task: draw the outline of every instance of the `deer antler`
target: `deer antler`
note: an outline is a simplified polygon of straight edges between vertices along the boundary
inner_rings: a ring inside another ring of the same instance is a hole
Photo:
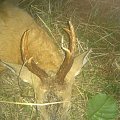
[[[70,20],[69,23],[69,30],[67,29],[64,30],[68,33],[69,37],[69,44],[68,49],[63,47],[62,47],[65,53],[65,57],[63,62],[58,71],[56,74],[56,80],[60,83],[58,84],[63,84],[64,80],[64,79],[69,71],[70,71],[70,69],[72,66],[74,59],[75,48],[76,44],[75,46],[76,40],[74,28]]]
[[[25,63],[25,65],[30,71],[36,75],[43,81],[44,81],[44,79],[48,77],[47,73],[43,70],[37,66],[37,65],[33,59],[33,57],[30,57],[28,49],[28,45],[27,47],[28,43],[28,39],[29,31],[31,30],[26,30],[28,31],[25,31],[22,37],[21,44],[21,55],[23,63]]]
[[[63,84],[64,80],[64,79],[72,66],[74,60],[75,46],[76,40],[74,28],[70,20],[69,22],[69,29],[63,29],[68,33],[69,37],[69,44],[68,49],[63,47],[61,48],[63,49],[65,53],[65,57],[63,62],[55,76],[55,78],[59,84]],[[34,58],[29,55],[28,46],[27,47],[28,43],[28,38],[29,30],[28,30],[26,31],[25,31],[22,37],[21,46],[21,54],[23,62],[24,64],[25,62],[25,65],[31,72],[35,74],[44,82],[44,81],[48,76],[48,75],[44,70],[37,66],[37,65],[33,59]]]

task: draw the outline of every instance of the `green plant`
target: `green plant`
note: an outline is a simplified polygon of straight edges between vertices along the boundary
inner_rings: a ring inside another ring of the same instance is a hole
[[[87,114],[88,120],[115,120],[118,110],[118,109],[115,99],[114,100],[111,96],[104,94],[100,93],[94,96],[88,101],[87,108]]]

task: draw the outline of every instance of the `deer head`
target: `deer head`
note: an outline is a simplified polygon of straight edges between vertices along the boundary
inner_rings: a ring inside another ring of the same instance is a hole
[[[67,120],[67,118],[68,112],[70,108],[70,104],[72,87],[74,80],[75,76],[76,76],[80,73],[81,69],[84,65],[86,62],[86,57],[88,54],[88,52],[86,52],[76,57],[75,56],[76,38],[74,28],[71,22],[69,20],[69,29],[65,29],[65,30],[69,36],[69,43],[68,48],[66,48],[62,46],[63,52],[64,50],[65,55],[64,59],[56,73],[51,71],[46,71],[38,66],[37,61],[34,60],[34,57],[29,54],[29,48],[28,44],[29,38],[29,34],[30,30],[25,31],[22,37],[21,42],[21,57],[24,65],[22,68],[20,75],[21,79],[22,79],[26,82],[30,83],[32,85],[35,92],[35,95],[37,103],[52,103],[47,105],[39,107],[39,109],[41,113],[41,120]],[[18,75],[21,67],[21,65],[6,63],[2,61],[0,63],[7,67],[11,70]]]

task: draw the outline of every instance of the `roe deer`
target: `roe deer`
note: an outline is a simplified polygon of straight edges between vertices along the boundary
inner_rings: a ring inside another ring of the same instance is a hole
[[[6,2],[5,2],[0,5],[0,64],[1,70],[6,67],[13,71],[18,76],[22,65],[24,64],[19,77],[24,81],[29,83],[33,88],[35,92],[35,95],[37,103],[48,103],[59,102],[63,101],[63,103],[52,104],[40,107],[39,109],[41,113],[41,120],[67,120],[68,111],[70,108],[70,104],[72,85],[74,81],[75,76],[78,75],[81,69],[86,61],[85,59],[88,54],[88,51],[82,54],[75,57],[75,52],[76,40],[74,28],[71,22],[69,20],[69,29],[65,29],[69,36],[69,42],[68,49],[63,47],[62,48],[65,54],[65,56],[61,53],[55,43],[41,27],[36,24],[31,16],[21,9]]]

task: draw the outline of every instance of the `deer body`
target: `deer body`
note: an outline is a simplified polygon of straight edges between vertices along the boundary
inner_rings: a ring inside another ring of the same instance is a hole
[[[69,48],[68,50],[64,49],[66,55],[64,59],[57,46],[55,43],[48,35],[43,29],[34,22],[33,18],[24,11],[17,7],[16,7],[6,2],[1,5],[0,6],[0,61],[0,67],[2,71],[3,67],[8,65],[13,69],[17,76],[23,63],[26,63],[24,67],[22,68],[20,76],[23,81],[27,82],[32,85],[35,92],[37,103],[44,103],[59,102],[63,101],[63,103],[59,104],[48,105],[46,106],[40,107],[41,115],[41,120],[67,120],[67,113],[69,109],[70,103],[72,85],[74,81],[75,76],[78,75],[81,69],[84,64],[84,59],[86,55],[86,53],[84,53],[75,58],[74,55],[75,39],[74,30],[72,25],[73,24],[69,23],[70,29],[67,31],[70,36],[70,43]]]
[[[21,61],[20,45],[21,37],[25,31],[29,29],[31,30],[29,36],[29,43],[30,41],[29,51],[31,55],[32,56],[36,59],[37,59],[38,64],[42,65],[41,66],[42,67],[47,70],[52,70],[57,68],[59,65],[61,61],[61,57],[57,48],[57,46],[53,45],[53,41],[52,40],[45,31],[36,24],[31,16],[27,13],[19,8],[18,8],[7,3],[3,4],[5,5],[0,6],[0,58],[6,60],[7,62],[19,64],[23,63]],[[56,52],[56,54],[52,54],[55,52]],[[38,49],[39,47],[39,51]],[[32,48],[32,52],[31,50]],[[38,61],[39,60],[41,61]],[[42,64],[41,63],[42,61]],[[56,65],[56,68],[55,67]]]

